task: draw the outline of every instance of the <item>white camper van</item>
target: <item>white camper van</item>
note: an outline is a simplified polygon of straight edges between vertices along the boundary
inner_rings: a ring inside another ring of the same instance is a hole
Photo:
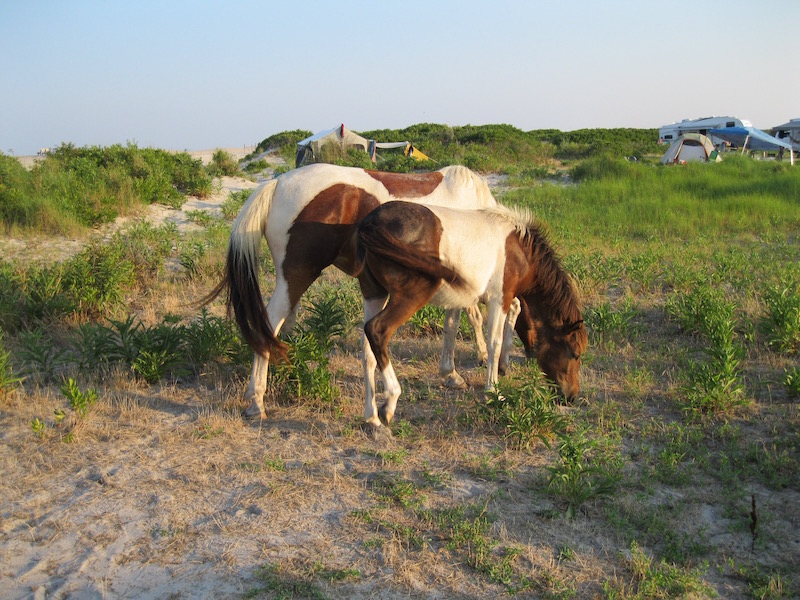
[[[791,143],[792,147],[795,152],[800,152],[800,118],[795,118],[784,124],[772,128],[771,133],[777,138]]]
[[[662,126],[659,130],[659,143],[664,144],[670,144],[681,135],[684,133],[699,133],[707,136],[709,130],[715,129],[735,127],[753,127],[750,121],[733,117],[717,117],[713,116],[696,119],[686,119],[682,121]],[[714,136],[709,136],[712,142],[716,146],[724,142],[723,140],[715,138]]]

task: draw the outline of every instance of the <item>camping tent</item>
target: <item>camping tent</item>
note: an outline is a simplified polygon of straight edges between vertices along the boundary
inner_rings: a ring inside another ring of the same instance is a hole
[[[729,142],[741,148],[743,153],[746,149],[761,151],[784,151],[788,150],[790,154],[791,164],[794,164],[794,158],[792,144],[788,141],[776,138],[760,130],[753,127],[735,127],[731,128],[709,130],[709,134]]]
[[[690,161],[714,161],[718,162],[721,160],[711,141],[704,135],[696,133],[685,133],[673,141],[664,155],[661,160],[662,164],[684,163]]]
[[[343,124],[338,127],[315,134],[297,143],[296,162],[297,167],[320,156],[320,148],[329,143],[338,143],[343,150],[354,147],[359,148],[367,153],[369,145],[369,140],[349,130]]]

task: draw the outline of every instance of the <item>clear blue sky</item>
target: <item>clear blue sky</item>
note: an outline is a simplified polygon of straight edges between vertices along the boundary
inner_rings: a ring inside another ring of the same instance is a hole
[[[765,129],[800,116],[800,77],[798,73],[800,2],[796,0],[746,1],[499,0],[305,1],[97,0],[0,0],[0,152],[23,155],[68,141],[80,146],[133,142],[144,148],[197,149],[251,145],[274,133],[290,129],[323,130],[343,123],[351,129],[401,128],[423,122],[454,125],[508,123],[526,131],[539,128],[656,127],[676,120],[712,115],[735,115]]]

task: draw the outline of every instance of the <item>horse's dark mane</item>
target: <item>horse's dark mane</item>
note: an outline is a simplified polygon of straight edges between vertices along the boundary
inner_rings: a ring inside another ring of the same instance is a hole
[[[525,296],[533,296],[536,300],[535,304],[547,312],[554,321],[559,321],[563,323],[574,323],[581,320],[581,306],[575,289],[570,277],[563,268],[557,254],[549,242],[547,232],[537,224],[529,223],[522,233],[520,239],[532,266],[535,270],[536,274],[531,283],[530,288],[521,292]]]

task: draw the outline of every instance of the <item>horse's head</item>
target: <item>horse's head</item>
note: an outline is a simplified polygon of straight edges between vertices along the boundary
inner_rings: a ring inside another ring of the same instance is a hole
[[[536,358],[540,367],[548,379],[557,385],[566,399],[571,400],[577,397],[580,389],[579,374],[581,363],[581,358],[589,343],[589,338],[584,324],[581,320],[573,323],[566,323],[556,328],[545,332],[538,339]]]

